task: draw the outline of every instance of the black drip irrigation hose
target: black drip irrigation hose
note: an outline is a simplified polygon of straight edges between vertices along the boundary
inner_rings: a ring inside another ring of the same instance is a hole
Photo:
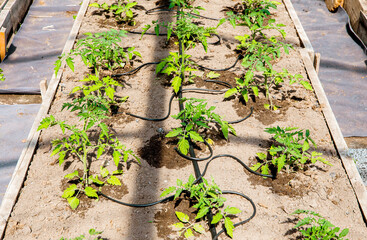
[[[161,203],[168,201],[172,201],[174,199],[174,195],[172,195],[158,201],[153,202],[144,204],[136,204],[123,202],[121,201],[108,196],[100,191],[99,191],[96,193],[100,196],[102,196],[112,201],[125,206],[132,207],[138,207],[140,208],[153,206],[158,204]]]
[[[149,65],[155,65],[160,63],[160,61],[158,62],[151,62],[145,63],[127,72],[111,75],[113,77],[117,77],[125,75],[129,75],[135,73],[141,69],[142,68]],[[226,71],[231,69],[235,67],[239,60],[243,58],[243,56],[241,55],[239,55],[236,60],[234,64],[229,67],[222,69],[213,69],[200,65],[196,63],[198,67],[204,69],[212,71]],[[230,84],[222,81],[214,80],[206,80],[204,81],[210,82],[221,83],[228,86],[229,88],[233,88]]]
[[[267,175],[259,173],[253,170],[244,163],[243,161],[236,157],[232,155],[228,154],[220,154],[222,155],[217,155],[213,157],[207,162],[201,175],[199,178],[203,178],[205,175],[207,171],[209,164],[214,160],[218,158],[221,158],[226,157],[231,158],[235,160],[240,164],[248,171],[251,173],[259,176],[266,177],[270,178],[275,179],[275,176],[273,175]]]
[[[215,42],[209,42],[206,44],[215,45],[219,45],[221,43],[222,39],[218,34],[213,33],[210,35],[217,37],[218,40]],[[144,35],[148,35],[163,36],[167,36],[167,33],[151,33],[148,32],[144,33]],[[134,34],[140,34],[138,35],[142,34],[142,32],[136,31],[128,31],[129,33]],[[172,34],[170,35],[172,36],[176,36],[178,35]]]
[[[188,160],[195,161],[203,161],[207,160],[211,158],[213,154],[213,151],[209,143],[204,139],[204,141],[205,145],[209,148],[210,154],[209,156],[202,158],[198,158],[189,156],[184,154],[177,148],[175,148],[176,152],[182,157]],[[201,173],[200,175],[202,175]]]
[[[239,60],[243,58],[243,56],[241,55],[239,55],[236,60],[234,64],[229,67],[221,69],[214,69],[207,67],[197,64],[200,68],[212,71],[225,71],[230,70],[230,69],[235,67]]]
[[[222,194],[231,194],[238,195],[244,198],[249,201],[252,206],[253,210],[253,211],[252,215],[248,218],[244,220],[233,225],[235,227],[242,225],[250,221],[256,214],[256,206],[252,200],[252,199],[245,195],[241,193],[233,191],[222,191]],[[224,229],[222,229],[211,239],[214,240],[218,239],[219,235],[221,235],[224,231]]]

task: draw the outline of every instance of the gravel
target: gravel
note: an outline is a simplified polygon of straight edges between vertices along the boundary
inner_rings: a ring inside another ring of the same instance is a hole
[[[367,186],[367,149],[348,149],[348,150],[347,154],[354,159],[355,162],[358,170],[365,185]]]

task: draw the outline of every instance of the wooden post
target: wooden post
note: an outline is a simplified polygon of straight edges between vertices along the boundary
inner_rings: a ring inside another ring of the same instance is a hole
[[[319,73],[320,63],[321,54],[319,53],[315,53],[314,62],[314,67],[317,74]]]
[[[6,51],[6,38],[5,36],[6,28],[1,28],[0,33],[0,61],[3,61],[4,57],[5,59]]]
[[[44,80],[40,81],[40,88],[42,100],[43,102],[45,99],[48,86],[47,84],[47,80]]]

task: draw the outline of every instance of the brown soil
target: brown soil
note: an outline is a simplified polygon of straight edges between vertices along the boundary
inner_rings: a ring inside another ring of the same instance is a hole
[[[169,169],[179,169],[186,166],[191,164],[191,162],[179,156],[175,150],[176,144],[177,146],[177,141],[170,139],[158,134],[151,137],[149,141],[147,141],[146,145],[137,152],[142,158],[148,162],[148,164],[156,168],[165,167]]]
[[[188,215],[192,223],[196,216],[196,209],[192,207],[189,197],[183,196],[175,200],[168,202],[162,205],[162,210],[158,211],[154,216],[154,222],[157,228],[158,233],[158,237],[162,239],[176,239],[180,240],[185,239],[182,233],[182,236],[178,236],[178,231],[175,231],[173,225],[179,221],[175,214],[176,211],[184,213]],[[194,233],[197,238],[199,235],[198,233]]]

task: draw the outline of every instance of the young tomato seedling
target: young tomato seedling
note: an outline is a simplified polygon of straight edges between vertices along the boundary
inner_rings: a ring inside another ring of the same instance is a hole
[[[190,176],[187,183],[183,183],[181,179],[177,179],[177,187],[173,186],[165,189],[161,195],[161,197],[167,196],[169,194],[175,192],[174,199],[178,198],[183,192],[187,192],[191,200],[196,204],[192,206],[198,210],[195,220],[204,220],[211,209],[214,215],[211,224],[216,225],[220,223],[224,226],[226,233],[233,239],[233,234],[234,224],[230,217],[240,213],[242,211],[237,208],[228,206],[224,209],[224,204],[226,200],[222,195],[222,192],[212,178],[212,183],[209,183],[205,178],[201,178],[203,181],[197,181],[192,174]],[[190,224],[188,227],[184,225],[189,223],[189,217],[185,214],[175,212],[180,222],[173,225],[180,231],[180,234],[184,233],[186,238],[192,236],[191,226],[197,233],[202,233],[204,229],[201,225]]]
[[[106,99],[107,103],[110,105],[115,104],[118,102],[124,102],[126,101],[128,97],[124,97],[119,99],[116,99],[115,94],[116,90],[114,89],[117,87],[122,87],[123,85],[118,82],[110,77],[108,76],[104,77],[100,80],[98,76],[93,75],[89,75],[88,77],[79,81],[89,83],[88,85],[78,86],[73,88],[71,92],[71,94],[79,91],[83,91],[82,92],[84,96],[88,96],[92,94],[96,95],[98,98],[102,98]]]
[[[273,166],[277,168],[277,172],[279,172],[285,167],[288,173],[291,168],[298,168],[302,169],[308,162],[315,163],[318,161],[328,165],[331,165],[325,158],[321,157],[321,153],[315,151],[309,152],[311,143],[316,149],[317,146],[310,136],[309,130],[302,131],[297,128],[292,127],[282,128],[278,126],[271,128],[266,128],[265,132],[272,134],[274,134],[273,139],[277,142],[268,149],[266,153],[256,153],[260,161],[250,168],[255,171],[261,169],[261,174],[269,174],[269,167]]]
[[[332,223],[317,213],[309,210],[304,210],[298,209],[291,214],[296,214],[300,215],[301,214],[306,214],[307,217],[300,219],[294,228],[299,230],[305,239],[314,240],[320,239],[325,240],[344,240],[349,232],[348,228],[343,229],[339,234],[340,229],[339,227],[335,227]]]
[[[62,197],[66,198],[72,209],[76,209],[79,204],[79,196],[83,193],[89,197],[98,199],[97,189],[93,188],[92,184],[100,187],[107,183],[111,185],[121,185],[120,181],[115,175],[123,174],[120,168],[120,160],[122,156],[125,163],[131,155],[139,162],[139,158],[129,149],[110,133],[107,125],[102,120],[106,119],[107,107],[105,104],[105,100],[93,95],[89,95],[72,103],[66,104],[62,107],[78,112],[77,114],[83,126],[69,124],[64,121],[58,121],[51,115],[43,119],[40,124],[38,130],[46,129],[53,126],[58,125],[62,131],[63,134],[70,133],[69,135],[61,138],[52,140],[53,150],[50,156],[58,155],[59,165],[62,165],[66,157],[73,156],[84,164],[82,174],[77,170],[65,176],[65,178],[76,181],[76,184],[71,184],[64,192]],[[100,173],[94,175],[90,173],[90,166],[93,159],[98,160],[103,154],[107,154],[112,153],[113,160],[117,169],[111,173],[103,166],[100,167]]]
[[[95,3],[90,4],[89,6],[98,8],[105,12],[109,13],[112,12],[113,16],[116,20],[118,23],[122,23],[134,26],[136,25],[136,21],[134,19],[134,14],[132,10],[132,9],[136,4],[137,6],[137,2],[131,2],[128,0],[126,0],[127,3],[121,0],[118,0],[117,3],[112,3],[114,4],[109,5],[106,3],[101,4]]]
[[[98,77],[99,71],[104,68],[111,70],[121,67],[121,68],[130,63],[130,60],[134,59],[136,56],[141,57],[140,53],[134,50],[134,47],[130,47],[125,50],[119,43],[122,41],[122,37],[125,37],[127,32],[123,30],[118,31],[113,29],[106,32],[92,34],[90,33],[85,34],[87,37],[78,40],[74,49],[70,51],[70,53],[61,55],[54,65],[55,74],[57,75],[63,60],[65,60],[70,69],[74,71],[74,56],[80,56],[84,64],[88,67],[92,67]]]
[[[235,129],[226,121],[219,115],[213,112],[216,108],[213,106],[207,108],[207,104],[205,100],[201,99],[191,98],[183,98],[179,100],[185,104],[185,108],[179,114],[171,116],[175,119],[178,119],[182,121],[182,127],[171,130],[165,137],[177,137],[179,140],[178,144],[178,148],[182,154],[187,155],[189,148],[189,142],[190,138],[193,142],[204,142],[204,139],[202,135],[203,130],[212,128],[210,126],[211,122],[219,125],[224,137],[228,139],[229,130],[232,134],[236,135]]]

